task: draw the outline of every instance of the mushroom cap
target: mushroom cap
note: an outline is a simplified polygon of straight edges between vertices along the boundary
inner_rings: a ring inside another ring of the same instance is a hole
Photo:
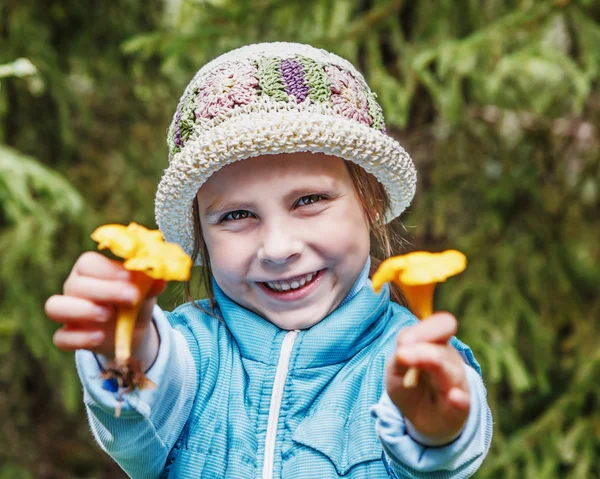
[[[465,255],[459,251],[455,250],[447,250],[440,253],[433,253],[420,251],[407,254],[402,257],[404,261],[404,267],[398,273],[397,279],[402,283],[409,285],[421,285],[433,283],[443,282],[450,277],[460,273],[466,268],[467,260]]]
[[[126,227],[129,232],[137,237],[141,242],[145,244],[164,243],[164,237],[161,231],[157,230],[150,230],[139,224],[132,222]]]
[[[375,291],[378,292],[383,284],[396,280],[398,276],[398,272],[402,270],[405,266],[405,256],[401,255],[388,258],[382,262],[372,277],[372,284]]]
[[[399,285],[415,286],[443,282],[448,278],[461,272],[466,268],[466,255],[456,250],[447,250],[441,253],[433,253],[421,251],[391,257],[382,262],[372,278],[372,284],[375,291],[379,291],[383,284],[392,281]]]
[[[108,224],[99,227],[91,234],[91,238],[98,243],[98,250],[109,249],[115,255],[122,258],[127,258],[134,255],[139,246],[138,238],[129,231],[127,226],[116,224]]]
[[[101,226],[94,231],[91,236],[94,241],[98,242],[98,249],[108,249],[115,255],[125,259],[124,266],[127,270],[140,271],[155,279],[184,281],[189,279],[192,261],[179,245],[171,243],[165,243],[162,233],[157,230],[150,230],[136,223],[131,223],[127,226],[116,224],[110,224]]]
[[[126,260],[124,264],[125,269],[141,271],[150,277],[156,279],[161,279],[167,281],[185,281],[189,280],[192,263],[191,259],[183,250],[179,245],[171,243],[158,243],[150,246],[145,254],[138,255]]]

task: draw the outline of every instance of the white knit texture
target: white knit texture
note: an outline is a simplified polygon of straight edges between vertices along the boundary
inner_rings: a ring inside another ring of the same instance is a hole
[[[416,186],[416,172],[412,160],[399,143],[379,130],[341,114],[332,102],[313,102],[309,97],[298,103],[293,95],[286,101],[278,101],[266,95],[251,95],[244,100],[248,103],[222,109],[213,116],[196,116],[192,128],[179,148],[175,148],[174,133],[177,120],[177,112],[169,129],[168,142],[172,154],[169,165],[159,185],[155,202],[156,221],[166,240],[180,244],[189,255],[193,250],[192,202],[198,190],[212,173],[233,162],[266,154],[305,152],[323,153],[354,162],[376,177],[386,189],[392,206],[385,220],[390,220],[400,215],[409,205],[414,195]],[[245,46],[220,56],[200,69],[189,84],[181,98],[179,112],[182,104],[190,101],[187,95],[210,80],[210,75],[220,68],[240,68],[231,72],[239,75],[251,62],[266,58],[284,59],[302,57],[312,59],[324,67],[331,65],[343,69],[360,84],[366,95],[373,95],[361,74],[347,60],[324,50],[301,44],[277,42]],[[243,74],[238,80],[244,81]]]
[[[188,254],[193,251],[192,201],[201,185],[216,171],[233,162],[266,154],[301,152],[320,152],[355,162],[377,178],[386,189],[390,198],[391,210],[388,220],[399,216],[410,203],[416,189],[416,173],[411,159],[398,142],[380,132],[348,119],[304,111],[253,112],[246,115],[233,117],[189,141],[182,150],[174,156],[159,185],[156,200],[156,221],[166,240],[180,244]]]
[[[214,59],[202,67],[188,84],[180,100],[186,97],[190,90],[200,83],[205,76],[209,74],[223,64],[238,61],[247,61],[258,60],[263,57],[287,59],[285,58],[293,58],[299,55],[310,58],[320,63],[334,65],[351,72],[364,86],[368,86],[362,74],[347,60],[335,54],[329,52],[323,49],[316,48],[309,45],[285,42],[274,42],[270,43],[261,43],[244,46],[230,51]]]

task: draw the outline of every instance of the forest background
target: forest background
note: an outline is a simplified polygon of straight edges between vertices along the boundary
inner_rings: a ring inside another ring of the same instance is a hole
[[[600,121],[600,3],[590,0],[194,0],[120,0],[101,2],[70,0],[0,0],[0,478],[113,478],[125,476],[94,443],[85,418],[72,354],[59,352],[52,344],[53,323],[43,315],[44,299],[58,292],[77,255],[94,246],[88,235],[99,223],[136,221],[154,228],[153,197],[158,179],[167,163],[166,132],[182,90],[200,66],[226,50],[252,42],[280,40],[304,42],[332,50],[359,65],[383,106],[389,134],[399,139],[414,158],[420,175],[416,201],[402,220],[407,250],[458,248],[469,257],[468,271],[437,289],[436,307],[452,311],[459,319],[461,339],[470,344],[482,365],[495,420],[494,445],[477,478],[600,478],[600,333],[600,165],[598,148]],[[181,287],[173,286],[159,300],[166,309],[184,301]]]

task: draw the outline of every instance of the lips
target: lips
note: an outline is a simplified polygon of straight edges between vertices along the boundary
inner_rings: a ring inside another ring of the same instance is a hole
[[[302,275],[286,280],[275,281],[271,281],[263,283],[270,289],[275,290],[273,291],[283,292],[291,290],[295,290],[300,288],[311,282],[318,272],[308,273],[309,274]]]
[[[257,283],[262,290],[269,296],[275,299],[287,301],[293,301],[301,299],[308,296],[316,287],[323,275],[324,270],[320,270],[315,272],[283,280],[264,282]]]

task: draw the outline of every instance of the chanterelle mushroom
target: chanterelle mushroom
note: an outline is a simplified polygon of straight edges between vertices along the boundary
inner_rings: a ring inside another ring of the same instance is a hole
[[[420,319],[425,319],[433,314],[433,296],[436,285],[450,277],[460,273],[466,268],[467,260],[464,254],[456,250],[448,250],[441,253],[432,253],[420,251],[389,258],[382,262],[372,279],[373,289],[378,292],[384,283],[392,281],[400,288],[407,301],[410,310]],[[414,387],[418,381],[418,370],[411,367],[404,377],[404,387]]]
[[[149,230],[135,222],[128,225],[110,224],[98,227],[90,237],[98,243],[98,249],[108,249],[115,255],[124,259],[124,267],[129,270],[139,272],[133,276],[135,282],[141,293],[141,300],[136,304],[129,307],[118,307],[115,334],[115,367],[110,369],[105,376],[117,378],[121,387],[124,383],[130,389],[137,387],[142,388],[155,386],[139,369],[139,362],[131,360],[131,345],[134,328],[143,300],[152,284],[152,279],[161,279],[167,281],[184,281],[189,279],[192,265],[192,260],[179,245],[165,242],[162,233],[157,230]]]

